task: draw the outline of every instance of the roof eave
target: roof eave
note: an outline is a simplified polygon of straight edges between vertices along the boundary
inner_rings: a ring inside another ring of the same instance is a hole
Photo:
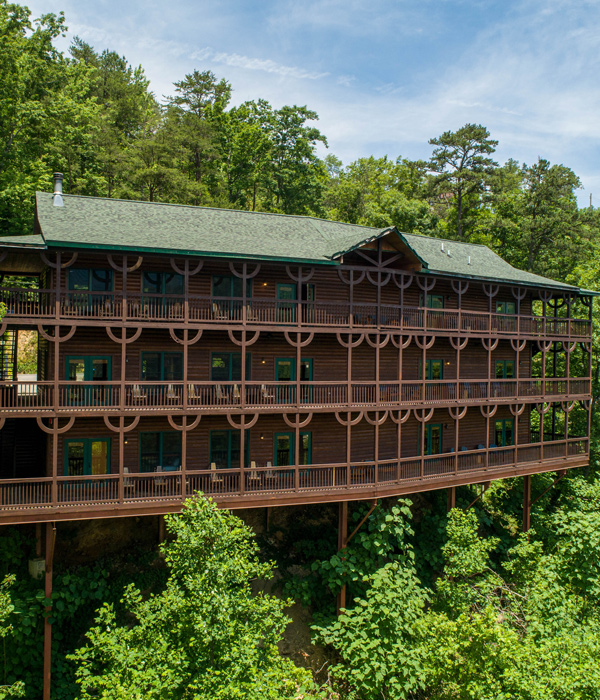
[[[281,262],[335,266],[340,265],[339,261],[324,259],[300,258],[263,255],[246,254],[191,250],[186,249],[158,248],[120,245],[91,244],[68,241],[61,241],[56,239],[46,240],[47,247],[89,250],[115,250],[151,254],[168,255],[185,255],[199,257],[228,258],[251,260],[261,260],[275,262]]]
[[[452,277],[480,281],[488,281],[504,285],[511,284],[533,288],[538,288],[542,285],[535,283],[488,276],[470,275],[457,272],[440,271],[428,269],[423,271],[424,273],[443,277]],[[600,292],[590,292],[586,290],[582,290],[576,286],[563,284],[552,280],[548,280],[550,288],[573,292],[577,292],[581,294],[589,294],[600,295]]]

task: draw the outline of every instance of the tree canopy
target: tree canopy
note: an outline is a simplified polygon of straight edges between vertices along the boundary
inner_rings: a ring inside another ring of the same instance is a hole
[[[127,616],[119,618],[113,605],[107,604],[100,609],[94,627],[87,633],[88,643],[72,656],[78,667],[79,698],[138,698],[142,699],[210,698],[271,699],[296,698],[302,686],[310,686],[310,675],[279,654],[277,646],[288,620],[283,611],[287,601],[253,590],[253,583],[270,578],[272,565],[259,562],[258,549],[250,529],[235,516],[200,496],[186,501],[181,515],[166,516],[166,526],[173,539],[162,547],[169,575],[164,591],[146,597],[132,585],[126,588],[122,602]]]

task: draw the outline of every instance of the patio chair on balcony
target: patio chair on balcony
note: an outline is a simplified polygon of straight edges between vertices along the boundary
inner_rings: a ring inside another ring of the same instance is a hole
[[[167,388],[167,393],[166,395],[168,400],[174,400],[178,399],[178,394],[177,389],[173,384],[169,384]]]
[[[123,482],[125,497],[133,497],[135,494],[135,484],[133,479],[129,477],[129,468],[125,466],[123,469],[124,479],[123,477]]]
[[[226,305],[213,302],[212,307],[213,318],[216,320],[228,320],[229,318],[228,310]]]
[[[275,397],[275,395],[268,392],[267,388],[265,384],[261,384],[261,397],[265,403],[270,403]]]
[[[233,398],[235,402],[240,402],[241,398],[240,390],[238,385],[234,383],[233,390]]]
[[[211,472],[211,483],[216,484],[222,484],[223,482],[224,481],[222,477],[218,475],[217,470],[216,464],[215,462],[211,462],[210,468]]]
[[[261,478],[257,470],[257,466],[255,461],[251,461],[250,467],[251,469],[248,478],[250,485],[260,483]]]
[[[273,481],[277,479],[277,475],[273,470],[271,461],[267,461],[266,464],[267,470],[266,468],[265,475],[265,481]]]
[[[133,403],[138,404],[146,403],[147,395],[143,388],[138,384],[132,385],[131,397]]]

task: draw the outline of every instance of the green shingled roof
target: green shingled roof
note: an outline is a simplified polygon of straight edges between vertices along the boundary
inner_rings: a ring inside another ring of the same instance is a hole
[[[0,245],[43,245],[51,247],[102,248],[225,257],[264,259],[336,265],[343,255],[374,239],[387,235],[398,236],[423,264],[423,273],[483,279],[576,291],[577,288],[514,268],[487,247],[412,234],[401,234],[392,226],[381,229],[347,224],[309,217],[79,196],[63,195],[64,207],[54,207],[51,193],[36,193],[37,216],[42,236],[0,238]]]
[[[49,246],[61,245],[121,248],[125,247],[133,250],[174,251],[192,254],[331,263],[337,251],[380,235],[388,230],[363,227],[306,217],[146,202],[63,195],[64,207],[53,207],[51,194],[37,193],[36,201],[38,219],[43,236]]]
[[[406,243],[418,256],[426,261],[429,273],[474,278],[484,278],[501,282],[510,281],[530,286],[541,287],[551,287],[574,290],[578,288],[566,284],[557,282],[541,276],[514,268],[489,248],[483,245],[458,242],[414,234],[400,234]]]

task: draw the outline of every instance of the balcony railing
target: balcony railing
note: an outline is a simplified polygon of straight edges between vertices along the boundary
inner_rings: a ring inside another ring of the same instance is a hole
[[[495,474],[505,474],[514,467],[516,474],[581,466],[588,454],[589,442],[587,438],[570,438],[558,441],[401,459],[330,464],[316,464],[296,466],[264,466],[243,469],[207,469],[182,472],[134,473],[31,479],[0,479],[0,521],[18,521],[19,515],[25,513],[43,514],[49,511],[77,512],[119,507],[144,511],[158,504],[180,503],[185,497],[199,491],[225,503],[260,505],[262,498],[267,505],[283,501],[309,502],[317,496],[331,494],[339,497],[358,498],[363,493],[400,494],[416,486],[423,489],[442,488],[466,476],[470,479],[493,479]]]
[[[0,381],[0,414],[61,412],[70,414],[124,411],[141,412],[185,410],[198,411],[219,409],[249,409],[256,410],[315,409],[333,407],[347,408],[364,407],[387,408],[404,406],[437,405],[572,400],[589,398],[591,380],[584,378],[570,378],[532,379],[516,379],[370,382],[301,382],[299,386],[294,382],[225,382],[191,381],[185,382],[110,381],[75,382],[62,380],[56,383],[49,381]]]
[[[433,309],[354,303],[307,301],[286,301],[258,298],[244,299],[194,296],[172,296],[147,294],[82,292],[62,292],[57,296],[56,291],[13,288],[0,288],[0,301],[6,305],[8,318],[29,319],[48,319],[72,321],[77,319],[145,323],[167,322],[182,324],[196,324],[274,326],[288,325],[305,327],[352,328],[367,328],[412,332],[432,332],[453,334],[496,335],[530,337],[563,337],[587,339],[591,332],[590,320],[490,313],[450,309]]]

